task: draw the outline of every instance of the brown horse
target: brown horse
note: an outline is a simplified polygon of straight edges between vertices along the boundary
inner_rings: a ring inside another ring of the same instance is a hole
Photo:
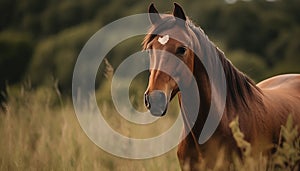
[[[225,155],[234,152],[240,153],[229,127],[229,123],[238,116],[241,130],[245,135],[245,139],[252,144],[252,155],[270,154],[273,148],[278,142],[280,132],[280,128],[286,121],[289,114],[293,116],[294,122],[299,125],[300,123],[300,74],[294,74],[282,75],[270,78],[256,85],[251,79],[234,67],[230,61],[225,57],[224,53],[211,42],[200,28],[195,26],[185,15],[184,11],[178,4],[174,3],[175,6],[173,14],[159,14],[152,3],[149,7],[149,16],[152,26],[145,38],[143,43],[144,49],[150,51],[150,65],[156,66],[150,70],[150,75],[148,87],[145,93],[145,104],[152,114],[156,116],[161,116],[165,114],[169,102],[177,93],[180,102],[184,124],[184,129],[183,134],[185,138],[180,143],[178,149],[178,156],[182,169],[197,170],[197,163],[205,162],[208,167],[213,167],[216,160],[221,149],[225,149]],[[212,99],[222,99],[212,97],[212,93],[216,87],[215,83],[210,81],[209,72],[216,72],[216,70],[223,72],[226,80],[223,86],[226,92],[225,102],[225,106],[215,131],[202,145],[198,143],[210,110],[213,104],[220,104],[213,101]],[[183,62],[193,74],[198,86],[197,91],[201,102],[199,106],[198,114],[195,123],[190,123],[188,113],[189,104],[183,103],[181,90],[179,89],[178,82],[184,82],[188,85],[186,72],[182,72],[178,66],[170,62],[164,58],[167,53],[175,56]],[[164,67],[173,70],[178,77],[174,78],[168,74],[161,71]],[[221,65],[221,70],[217,68],[217,60]],[[181,40],[173,39],[175,37]]]

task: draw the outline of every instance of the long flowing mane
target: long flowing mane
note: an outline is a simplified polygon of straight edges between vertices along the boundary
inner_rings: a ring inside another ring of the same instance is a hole
[[[262,98],[261,96],[262,92],[255,84],[255,82],[242,72],[237,69],[226,57],[224,53],[212,42],[210,41],[208,37],[201,28],[194,25],[191,20],[188,20],[187,23],[189,27],[196,35],[199,41],[202,51],[204,55],[204,59],[212,60],[211,65],[212,63],[211,69],[214,65],[214,58],[217,57],[220,61],[223,67],[226,79],[227,87],[227,106],[236,107],[243,107],[247,109],[249,107],[248,103],[253,101],[253,100],[257,102],[262,103]]]

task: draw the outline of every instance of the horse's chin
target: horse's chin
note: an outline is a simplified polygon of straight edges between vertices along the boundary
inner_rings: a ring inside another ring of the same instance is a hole
[[[167,110],[166,108],[163,112],[153,111],[150,110],[151,115],[157,117],[161,117],[165,115],[167,111]]]
[[[168,106],[167,104],[165,109],[159,109],[151,108],[150,111],[151,115],[157,117],[161,117],[165,115],[167,111],[167,107],[168,109],[167,105]]]

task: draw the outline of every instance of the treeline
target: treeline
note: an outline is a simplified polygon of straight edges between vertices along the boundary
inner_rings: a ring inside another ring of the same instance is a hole
[[[79,53],[85,42],[101,27],[121,17],[146,12],[150,2],[129,0],[125,1],[85,0],[47,0],[43,1],[37,0],[0,0],[0,90],[4,92],[6,85],[17,84],[29,80],[32,87],[36,87],[57,82],[62,92],[69,93],[71,89],[71,84],[73,68]],[[221,0],[214,0],[210,1],[202,0],[200,1],[179,1],[190,18],[202,27],[213,41],[223,49],[227,57],[239,68],[257,81],[272,75],[287,72],[300,72],[300,43],[299,39],[300,35],[300,0],[279,0],[272,2],[254,0],[249,2],[239,1],[234,4],[227,4]],[[122,43],[113,49],[108,56],[108,60],[115,66],[132,53],[141,49],[138,45],[142,42],[142,37],[135,38]],[[155,3],[160,12],[171,11],[173,7],[172,2],[157,1]],[[98,78],[101,82],[101,71]]]

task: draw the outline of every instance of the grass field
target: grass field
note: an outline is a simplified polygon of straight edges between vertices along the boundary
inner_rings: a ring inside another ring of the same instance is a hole
[[[99,170],[103,171],[108,170],[169,170],[180,170],[178,161],[176,155],[176,148],[165,154],[155,158],[143,160],[132,160],[120,158],[109,154],[102,150],[89,140],[81,128],[76,118],[71,101],[66,99],[60,101],[59,95],[54,88],[42,88],[35,90],[27,90],[24,88],[9,89],[9,99],[6,107],[7,111],[0,111],[0,170]],[[299,149],[300,139],[292,127],[287,126],[283,136],[289,137],[290,141],[283,146],[275,156],[269,170],[276,170],[274,166],[277,165],[277,169],[291,170],[295,164],[300,158]],[[245,154],[244,164],[238,160],[233,164],[232,170],[246,170],[248,171],[260,169],[266,170],[268,164],[264,158],[257,160]],[[125,134],[134,132],[139,133],[136,129],[119,126],[115,128]],[[160,132],[160,128],[154,125],[150,130],[144,130],[143,134],[147,134],[152,136],[153,132]],[[157,124],[168,123],[170,125],[175,117],[172,116],[161,121]],[[222,161],[218,159],[218,166],[213,170],[222,170]],[[237,135],[242,135],[238,130],[238,125],[233,123],[233,127],[237,128]],[[236,136],[241,141],[243,141],[242,136]],[[241,148],[249,148],[242,145]],[[116,114],[112,110],[112,114]]]
[[[28,91],[20,89],[10,93],[9,101],[7,105],[7,112],[0,112],[0,170],[102,170],[180,170],[176,156],[176,149],[162,156],[147,160],[132,160],[120,158],[109,154],[102,150],[91,141],[85,134],[78,123],[72,104],[69,100],[65,100],[63,106],[60,106],[57,100],[57,95],[54,89],[45,88],[35,91]]]

